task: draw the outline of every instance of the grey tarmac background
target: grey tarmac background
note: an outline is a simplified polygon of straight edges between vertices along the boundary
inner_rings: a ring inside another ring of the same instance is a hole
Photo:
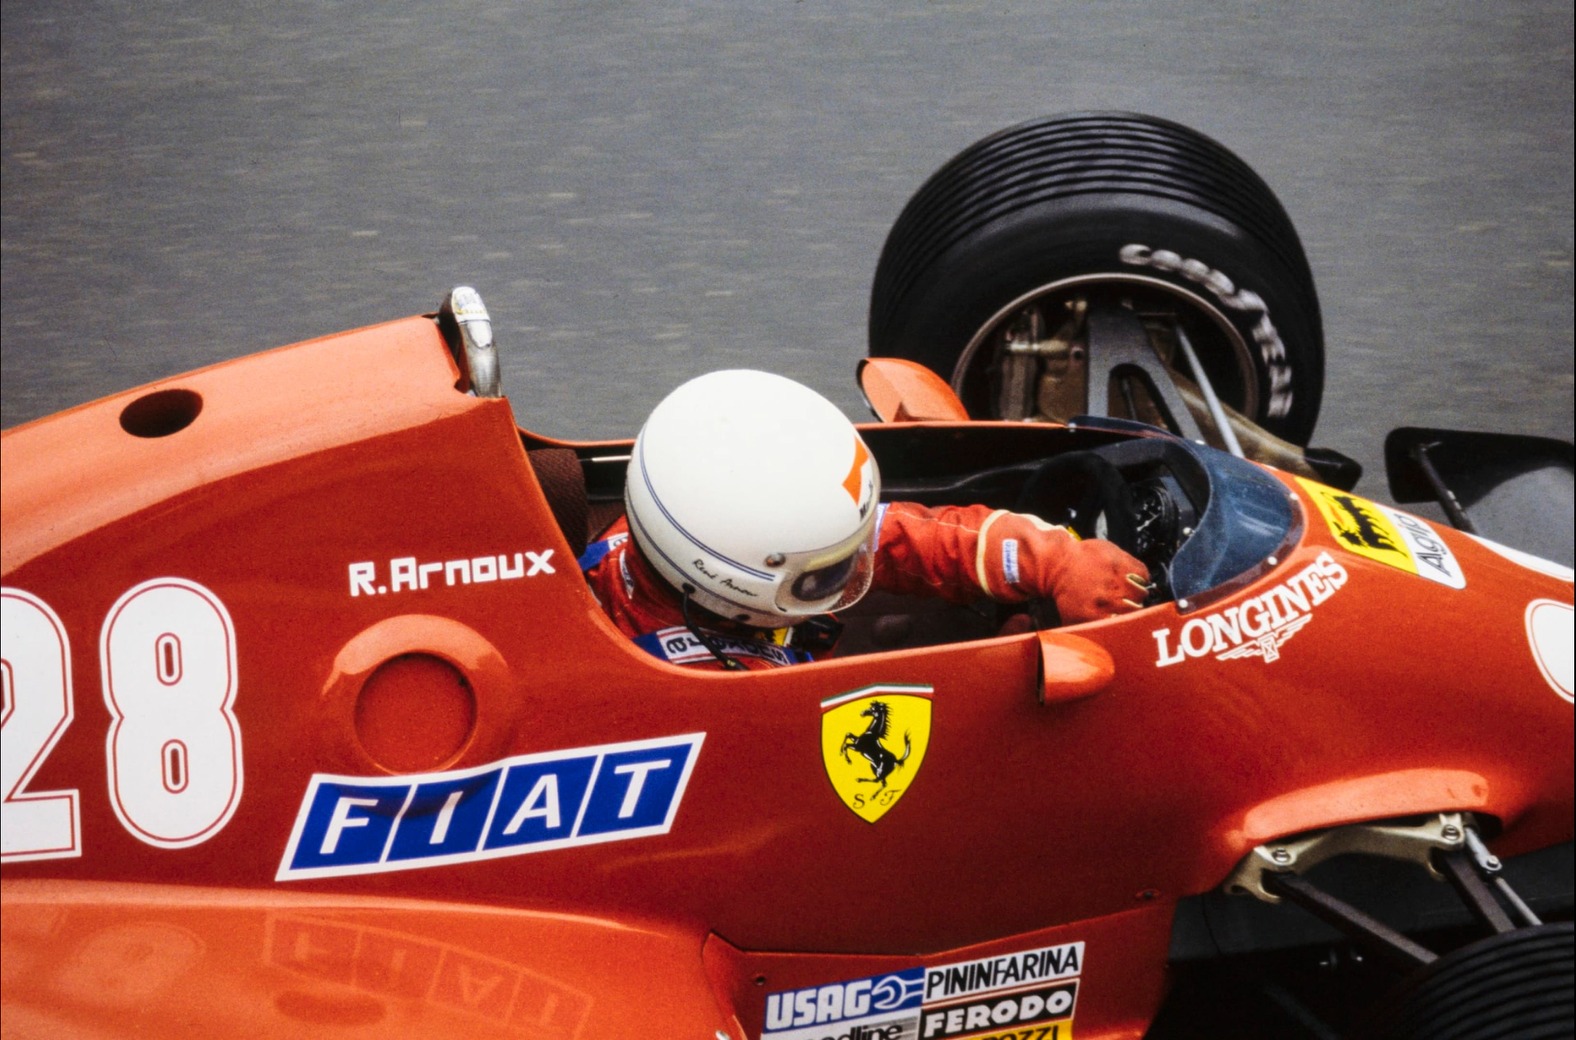
[[[1327,400],[1315,441],[1357,456],[1369,472],[1359,488],[1382,499],[1382,433],[1405,422],[1572,436],[1573,26],[1571,2],[1157,0],[1153,3],[539,3],[502,0],[230,3],[183,0],[5,0],[3,11],[3,195],[0,423],[9,426],[133,385],[273,346],[430,309],[453,283],[475,284],[488,304],[503,348],[504,384],[522,426],[565,439],[632,436],[651,405],[680,380],[720,366],[769,367],[814,385],[856,418],[867,417],[852,378],[863,351],[869,284],[886,231],[911,193],[946,158],[987,132],[1038,115],[1082,109],[1140,110],[1194,125],[1240,153],[1278,192],[1305,240],[1324,305],[1328,348]]]

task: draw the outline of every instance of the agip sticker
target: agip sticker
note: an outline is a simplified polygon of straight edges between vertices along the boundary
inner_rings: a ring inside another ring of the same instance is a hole
[[[931,729],[931,686],[880,685],[862,688],[822,701],[821,739],[823,763],[834,791],[849,809],[872,824],[892,808],[913,782],[925,757]]]
[[[1298,481],[1313,499],[1339,545],[1356,554],[1456,589],[1465,588],[1465,577],[1453,553],[1432,525],[1414,516],[1336,489],[1299,477]]]

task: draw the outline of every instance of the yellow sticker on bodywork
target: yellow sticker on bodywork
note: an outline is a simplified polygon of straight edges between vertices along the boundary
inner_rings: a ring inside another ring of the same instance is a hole
[[[916,778],[928,747],[932,719],[931,686],[880,685],[862,688],[822,701],[821,737],[823,763],[834,791],[852,812],[869,822],[875,822],[895,805]]]
[[[1359,496],[1298,477],[1298,481],[1311,496],[1339,544],[1349,551],[1414,574],[1419,570],[1407,549],[1400,530],[1379,506]]]

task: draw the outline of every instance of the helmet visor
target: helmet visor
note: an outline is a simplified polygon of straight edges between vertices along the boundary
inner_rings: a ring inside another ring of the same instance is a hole
[[[851,606],[867,592],[873,579],[875,532],[873,525],[866,538],[849,548],[840,557],[829,560],[814,560],[811,567],[780,587],[777,602],[779,608],[791,614],[801,615],[833,611]]]

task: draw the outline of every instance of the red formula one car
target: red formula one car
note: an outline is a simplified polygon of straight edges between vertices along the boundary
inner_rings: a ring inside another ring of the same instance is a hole
[[[1391,438],[1391,488],[1402,502],[1437,489],[1464,532],[1354,495],[1344,459],[1303,448],[1318,404],[1319,320],[1300,250],[1264,186],[1213,141],[1143,116],[1081,116],[1030,124],[983,141],[941,171],[898,222],[878,274],[864,389],[883,422],[862,428],[890,499],[1012,505],[1117,541],[1149,563],[1159,582],[1145,609],[1111,620],[1002,635],[996,609],[872,597],[849,613],[839,653],[818,663],[732,674],[676,666],[622,639],[588,591],[575,557],[620,511],[628,442],[568,443],[525,432],[502,396],[486,313],[474,291],[456,289],[437,312],[275,350],[162,381],[3,434],[3,1026],[6,1036],[689,1037],[728,1040],[1049,1040],[1242,1035],[1569,1036],[1572,1019],[1572,570],[1542,556],[1569,551],[1571,446],[1522,438],[1406,430]]]

